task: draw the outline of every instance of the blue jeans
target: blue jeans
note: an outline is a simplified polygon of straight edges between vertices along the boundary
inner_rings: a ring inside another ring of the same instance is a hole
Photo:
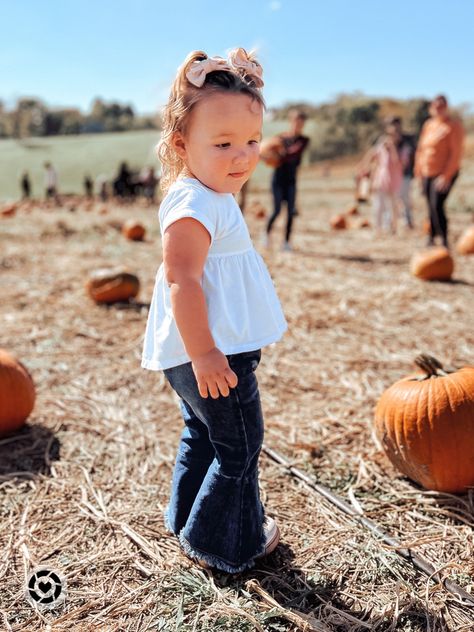
[[[258,461],[264,437],[264,424],[255,370],[260,362],[261,350],[227,355],[231,369],[238,375],[238,385],[230,390],[229,396],[201,398],[190,362],[164,371],[166,377],[179,398],[184,423],[175,463],[169,504],[165,512],[165,523],[168,530],[177,535],[184,550],[190,557],[201,559],[218,569],[231,573],[237,573],[255,566],[254,558],[265,550],[265,538],[263,527],[265,512],[259,496],[258,475]]]

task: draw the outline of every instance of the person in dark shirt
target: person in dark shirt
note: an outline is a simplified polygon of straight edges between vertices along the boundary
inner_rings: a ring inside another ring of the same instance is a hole
[[[92,179],[89,174],[86,174],[84,178],[83,184],[84,186],[85,195],[88,199],[93,197],[93,183]]]
[[[290,130],[279,135],[282,143],[281,164],[274,170],[271,183],[273,196],[274,210],[267,224],[264,240],[264,246],[269,247],[270,234],[273,225],[281,210],[283,200],[287,205],[287,220],[285,238],[282,250],[291,251],[290,242],[293,220],[296,213],[295,205],[296,197],[297,171],[301,161],[302,155],[309,142],[309,138],[301,134],[307,117],[304,112],[297,110],[292,110],[289,115]]]
[[[23,199],[29,199],[31,194],[31,184],[28,172],[26,171],[22,174],[21,183],[22,195]]]

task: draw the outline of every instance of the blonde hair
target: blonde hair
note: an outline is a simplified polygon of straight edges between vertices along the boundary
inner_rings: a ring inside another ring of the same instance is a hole
[[[184,166],[183,160],[174,150],[172,144],[173,135],[177,132],[186,135],[191,113],[195,105],[203,99],[218,92],[228,92],[238,94],[245,94],[257,101],[265,108],[263,95],[257,86],[258,80],[240,68],[234,67],[230,70],[217,70],[207,73],[202,87],[196,87],[186,78],[186,74],[193,62],[209,59],[207,54],[202,51],[193,51],[188,55],[183,63],[179,68],[175,79],[172,85],[170,95],[162,116],[162,132],[161,139],[157,147],[158,156],[162,165],[162,176],[160,180],[160,187],[165,193],[178,176]],[[254,56],[243,49],[236,49],[228,54],[230,58],[236,50],[245,55],[247,60],[261,66]]]

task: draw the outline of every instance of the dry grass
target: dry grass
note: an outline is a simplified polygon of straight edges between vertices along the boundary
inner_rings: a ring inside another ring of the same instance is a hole
[[[415,571],[389,549],[263,454],[260,463],[262,500],[281,526],[282,542],[275,553],[248,572],[235,576],[202,570],[181,554],[176,539],[166,534],[162,520],[182,421],[171,391],[160,374],[140,369],[142,336],[161,248],[154,209],[111,207],[107,215],[98,214],[99,204],[94,210],[36,209],[0,221],[0,276],[2,291],[0,345],[13,351],[28,366],[37,384],[38,400],[28,425],[16,435],[0,439],[0,579],[0,628],[8,631],[71,630],[131,631],[160,630],[312,630],[320,632],[474,630],[474,615],[440,587]],[[472,300],[474,281],[474,259],[457,257],[453,283],[424,283],[408,276],[408,258],[425,240],[419,232],[374,240],[371,230],[329,231],[330,214],[348,208],[352,198],[350,172],[344,167],[323,179],[317,169],[303,173],[293,253],[280,253],[277,247],[265,254],[290,326],[282,342],[265,349],[258,373],[266,422],[266,443],[322,482],[441,569],[443,574],[474,594],[474,490],[461,497],[422,491],[397,473],[373,443],[370,428],[374,403],[387,386],[410,371],[414,354],[424,350],[453,365],[473,364]],[[124,264],[139,274],[142,284],[140,302],[109,307],[95,306],[86,295],[83,284],[90,270],[108,265]],[[53,612],[36,612],[24,598],[25,577],[36,565],[49,565],[67,576],[68,594],[65,604]],[[466,169],[451,197],[451,233],[455,238],[470,219],[468,204],[474,194],[472,170]],[[116,227],[131,214],[144,220],[149,232],[145,243],[126,242]],[[257,244],[263,224],[249,214],[248,223]],[[268,193],[255,191],[250,198],[269,204]],[[417,224],[421,225],[425,209],[418,198]],[[281,238],[283,218],[276,225],[275,243]]]

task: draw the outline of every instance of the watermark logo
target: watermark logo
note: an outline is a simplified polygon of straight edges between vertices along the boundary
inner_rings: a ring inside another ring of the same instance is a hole
[[[48,568],[42,567],[34,570],[27,579],[27,598],[33,605],[42,609],[52,609],[64,602],[66,595],[66,580],[59,572]]]

